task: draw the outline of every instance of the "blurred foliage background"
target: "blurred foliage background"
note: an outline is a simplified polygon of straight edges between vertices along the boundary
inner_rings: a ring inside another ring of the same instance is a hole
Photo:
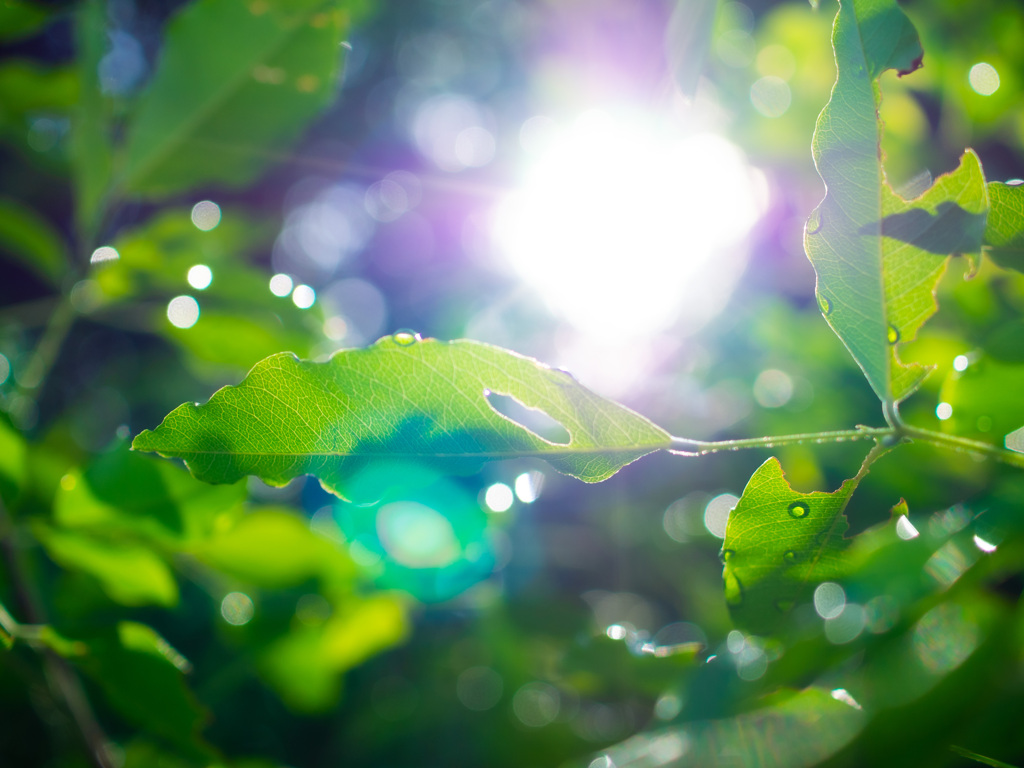
[[[1020,472],[911,444],[874,467],[847,510],[856,533],[884,523],[901,497],[925,539],[913,553],[864,540],[864,566],[845,588],[851,602],[890,597],[851,637],[827,634],[815,614],[799,615],[783,639],[750,640],[730,626],[718,556],[726,512],[767,450],[700,457],[650,456],[599,486],[586,486],[529,460],[496,462],[474,477],[437,477],[413,466],[395,470],[386,504],[341,503],[309,479],[285,487],[201,485],[177,464],[128,452],[127,441],[183,401],[202,401],[274,351],[315,358],[400,330],[493,342],[571,371],[588,387],[633,407],[676,434],[704,440],[880,425],[881,412],[859,370],[820,316],[801,239],[805,217],[824,194],[809,153],[811,130],[835,79],[829,36],[835,3],[595,0],[422,0],[417,3],[244,0],[35,2],[0,0],[0,495],[3,501],[0,594],[14,621],[47,628],[0,654],[0,764],[16,766],[604,766],[603,748],[664,724],[730,719],[767,704],[778,690],[820,685],[866,697],[867,722],[854,738],[787,764],[970,765],[962,749],[1010,762],[1024,760],[1020,508],[1024,493]],[[924,69],[904,79],[883,78],[886,164],[892,184],[908,196],[954,165],[965,145],[978,151],[990,181],[1024,176],[1024,9],[1014,0],[906,2],[926,50]],[[984,260],[969,281],[955,261],[940,289],[940,308],[909,354],[938,368],[903,410],[909,422],[995,442],[1024,423],[1023,277]],[[797,490],[833,490],[857,471],[864,445],[807,445],[776,451]],[[730,765],[783,765],[786,753],[746,754],[741,740]],[[641,765],[669,764],[678,756],[654,739]],[[900,653],[930,660],[917,679],[893,676],[908,664]],[[94,726],[95,759],[81,743],[82,720]],[[1000,546],[989,556],[970,543],[972,535]],[[77,689],[90,704],[84,712],[67,702]]]

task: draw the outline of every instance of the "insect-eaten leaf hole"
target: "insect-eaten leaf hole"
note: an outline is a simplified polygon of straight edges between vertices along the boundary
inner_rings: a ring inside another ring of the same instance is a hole
[[[549,442],[562,445],[568,445],[571,440],[570,434],[565,427],[542,410],[526,406],[514,397],[493,392],[486,388],[483,393],[488,403],[494,411],[514,422],[523,428]]]

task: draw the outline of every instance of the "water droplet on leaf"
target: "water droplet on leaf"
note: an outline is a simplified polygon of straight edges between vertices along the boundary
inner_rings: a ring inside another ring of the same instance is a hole
[[[900,335],[898,329],[894,326],[890,324],[887,330],[887,340],[890,345],[896,344],[900,340]]]
[[[831,302],[828,298],[824,296],[819,294],[818,299],[819,306],[821,311],[824,316],[829,316],[831,312],[833,307]]]
[[[726,563],[735,555],[735,551],[731,549],[723,549],[720,553],[720,559],[722,563]]]
[[[726,568],[723,573],[723,577],[725,589],[725,599],[728,606],[735,608],[743,604],[744,600],[744,590],[740,580],[730,568]]]
[[[806,234],[813,235],[820,232],[823,222],[823,215],[821,209],[815,209],[811,214],[806,225]]]
[[[784,561],[789,564],[796,564],[799,560],[799,555],[795,551],[791,550],[787,550],[783,556]]]
[[[406,329],[402,329],[394,333],[393,340],[400,346],[410,346],[423,339],[418,332]]]
[[[795,518],[803,518],[807,516],[810,510],[808,505],[803,502],[793,502],[788,506],[788,511],[791,516]]]

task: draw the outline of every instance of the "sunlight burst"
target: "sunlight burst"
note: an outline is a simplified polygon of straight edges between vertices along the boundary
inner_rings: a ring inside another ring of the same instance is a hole
[[[721,286],[723,252],[741,242],[760,214],[764,197],[762,176],[748,166],[738,149],[722,138],[710,134],[678,136],[637,119],[594,110],[581,115],[569,129],[553,128],[519,189],[502,201],[495,215],[494,235],[516,272],[544,298],[552,310],[586,333],[618,339],[666,329],[682,316],[714,315],[732,284]]]

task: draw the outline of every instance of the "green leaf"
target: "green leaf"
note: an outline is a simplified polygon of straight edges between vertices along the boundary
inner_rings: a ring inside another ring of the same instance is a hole
[[[116,602],[130,606],[155,604],[169,607],[177,604],[179,595],[176,582],[167,563],[149,548],[138,544],[102,538],[76,531],[51,528],[42,524],[33,526],[33,531],[53,560],[64,567],[84,572],[96,578],[108,596]]]
[[[243,487],[213,487],[198,483],[178,466],[130,451],[125,444],[97,457],[85,471],[73,470],[63,478],[54,499],[54,518],[62,527],[80,532],[123,536],[128,539],[143,539],[174,547],[207,539],[226,522],[238,515],[247,495]]]
[[[90,246],[101,224],[100,220],[109,190],[113,164],[113,150],[111,141],[112,101],[102,93],[98,66],[107,50],[107,9],[105,0],[87,0],[77,13],[75,31],[78,53],[78,73],[81,84],[81,95],[73,116],[71,135],[71,147],[72,173],[75,186],[76,222],[82,240]]]
[[[209,184],[239,186],[254,180],[272,158],[333,98],[340,66],[341,43],[349,22],[349,12],[328,0],[262,0],[247,3],[236,0],[199,0],[190,4],[170,22],[157,70],[128,128],[126,159],[121,185],[128,193],[149,196],[166,195]]]
[[[1024,185],[998,182],[989,182],[988,187],[990,209],[984,235],[984,242],[987,247],[986,252],[1000,266],[1024,272]]]
[[[9,505],[17,498],[24,483],[27,469],[26,459],[27,447],[21,435],[9,422],[6,416],[1,416],[0,421],[0,499],[5,504]]]
[[[260,656],[258,664],[261,675],[278,692],[289,707],[299,712],[314,712],[326,710],[333,705],[339,692],[341,674],[370,657],[402,641],[408,633],[406,611],[402,600],[395,595],[378,594],[365,598],[350,596],[334,608],[334,614],[321,626],[300,626],[270,645]]]
[[[210,750],[197,736],[206,716],[184,684],[182,674],[190,671],[190,663],[153,629],[140,623],[124,621],[101,634],[67,639],[48,629],[43,641],[56,652],[66,657],[97,682],[111,705],[128,721],[146,729],[148,733],[162,736],[190,756],[210,755]]]
[[[11,41],[31,35],[48,23],[51,12],[40,5],[22,0],[4,0],[0,5],[0,41]]]
[[[197,543],[190,548],[191,553],[207,565],[250,584],[271,588],[297,586],[312,578],[327,574],[354,575],[355,569],[348,557],[336,546],[310,529],[308,522],[288,512],[263,508],[240,519],[237,525],[209,539]]]
[[[77,73],[72,68],[61,68],[43,69],[33,64],[20,61],[11,61],[0,66],[0,128],[14,143],[23,144],[32,118],[38,115],[48,115],[63,116],[69,114],[79,97],[79,81]]]
[[[770,705],[727,719],[698,721],[641,734],[608,749],[606,763],[621,768],[710,768],[726,765],[744,768],[798,768],[817,764],[842,748],[858,734],[866,720],[862,711],[820,688],[809,688],[796,693],[785,692]]]
[[[984,179],[977,156],[968,149],[956,170],[939,178],[927,192],[910,202],[899,197],[886,182],[880,154],[881,123],[876,116],[880,105],[878,79],[888,68],[906,74],[919,67],[923,54],[915,29],[893,0],[845,0],[841,4],[832,35],[838,75],[831,99],[819,116],[813,140],[813,156],[828,193],[809,219],[805,233],[805,248],[817,274],[817,297],[827,321],[852,354],[889,413],[918,387],[929,369],[919,364],[902,364],[897,355],[898,345],[913,340],[922,324],[936,311],[934,293],[950,254],[973,254],[979,252],[988,204]]]
[[[207,482],[233,482],[251,473],[275,486],[302,474],[315,474],[326,490],[342,495],[349,476],[372,463],[418,460],[456,471],[470,471],[489,459],[535,456],[547,459],[556,469],[588,482],[600,482],[643,455],[669,446],[670,435],[644,418],[585,389],[568,374],[506,350],[473,341],[440,342],[406,333],[384,338],[368,348],[340,351],[323,363],[301,361],[288,352],[274,355],[256,365],[239,385],[221,389],[204,405],[184,404],[169,414],[158,428],[137,435],[132,448],[182,458],[196,477]],[[552,443],[496,411],[485,397],[488,392],[512,397],[527,408],[538,409],[562,425],[571,435],[567,444]]]
[[[19,260],[34,272],[54,284],[58,283],[67,265],[67,248],[61,237],[48,222],[33,210],[13,200],[0,200],[0,249]]]
[[[1003,362],[988,355],[981,355],[974,358],[964,371],[951,373],[941,388],[941,400],[952,405],[952,415],[942,423],[943,430],[993,443],[1003,443],[1003,436],[1024,424],[1024,398],[1020,397],[1024,389],[1024,364]]]
[[[695,96],[700,78],[703,73],[713,35],[718,0],[677,0],[667,31],[666,42],[670,63],[680,90],[685,96],[691,98]]]
[[[735,509],[730,513],[722,552],[726,602],[737,626],[758,634],[770,634],[781,624],[795,605],[807,599],[818,582],[842,576],[846,568],[843,553],[848,543],[843,537],[849,527],[843,512],[858,481],[849,479],[835,492],[800,493],[791,488],[777,459],[769,458],[751,477]]]

